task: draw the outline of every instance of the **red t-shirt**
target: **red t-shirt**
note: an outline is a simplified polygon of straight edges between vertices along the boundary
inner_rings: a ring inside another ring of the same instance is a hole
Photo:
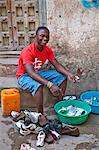
[[[18,65],[18,69],[16,74],[16,78],[18,78],[22,75],[26,73],[26,70],[24,66],[26,64],[32,64],[35,71],[38,71],[42,69],[43,64],[47,62],[48,60],[51,61],[55,59],[54,53],[53,53],[52,49],[47,46],[44,46],[44,48],[42,52],[39,51],[36,47],[36,43],[33,43],[31,44],[22,50],[22,51],[19,58]]]

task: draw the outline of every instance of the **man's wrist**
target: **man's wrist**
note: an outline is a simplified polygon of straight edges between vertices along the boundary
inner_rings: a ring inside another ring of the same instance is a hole
[[[53,85],[53,83],[49,81],[48,80],[47,87],[50,89]]]
[[[68,71],[67,74],[68,76],[71,75],[71,72]]]

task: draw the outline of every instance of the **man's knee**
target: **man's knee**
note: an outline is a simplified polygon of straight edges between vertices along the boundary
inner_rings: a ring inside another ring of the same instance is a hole
[[[67,77],[63,82],[66,84],[67,84]]]
[[[38,91],[34,94],[42,94],[43,92],[43,87],[45,86],[41,85],[37,90]]]
[[[67,77],[61,84],[60,86],[63,85],[67,85]]]

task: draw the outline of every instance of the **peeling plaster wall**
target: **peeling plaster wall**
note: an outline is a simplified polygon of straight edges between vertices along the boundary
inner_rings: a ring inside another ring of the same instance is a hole
[[[51,32],[49,45],[53,48],[57,56],[57,58],[64,66],[68,66],[74,72],[76,71],[77,67],[80,67],[84,69],[84,71],[81,83],[77,86],[77,84],[74,88],[77,92],[85,90],[97,89],[97,80],[99,80],[99,6],[98,8],[86,9],[82,6],[81,5],[80,1],[76,0],[47,0],[47,24]],[[80,89],[81,85],[82,87],[80,91]]]

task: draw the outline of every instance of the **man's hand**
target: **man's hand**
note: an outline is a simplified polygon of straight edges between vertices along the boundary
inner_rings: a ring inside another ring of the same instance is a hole
[[[54,85],[52,85],[50,89],[50,90],[54,97],[55,95],[56,97],[62,95],[63,97],[63,92],[62,91],[58,86]]]
[[[79,77],[76,75],[74,75],[70,73],[68,75],[68,79],[74,82],[74,83],[78,81],[79,81]]]

